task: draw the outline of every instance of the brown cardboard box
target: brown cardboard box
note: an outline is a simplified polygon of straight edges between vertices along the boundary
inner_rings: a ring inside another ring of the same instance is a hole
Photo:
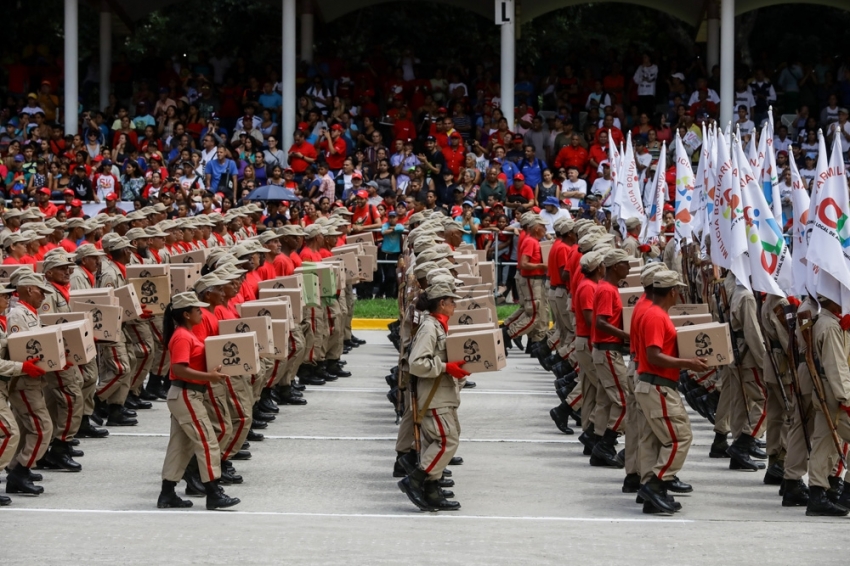
[[[271,300],[267,301],[252,301],[243,303],[237,306],[240,316],[245,318],[254,317],[269,317],[273,320],[284,319],[289,319],[290,311],[294,317],[295,309],[291,307],[291,302],[288,304],[282,300]]]
[[[450,336],[459,333],[466,333],[482,331],[490,331],[494,329],[494,325],[491,321],[486,323],[474,324],[465,324],[449,325],[448,334]]]
[[[486,297],[474,297],[467,299],[460,299],[456,300],[456,310],[475,310],[486,309],[490,311],[491,315],[491,320],[497,321],[498,317],[494,298],[492,294]]]
[[[307,285],[306,280],[308,275],[314,275],[318,281],[318,291],[320,297],[336,296],[337,287],[336,275],[332,266],[325,263],[307,262],[303,262],[302,266],[295,269],[295,273],[300,273],[305,276],[305,294],[309,296],[310,290],[306,289]],[[319,306],[321,305],[315,304],[309,306]]]
[[[644,260],[641,258],[630,258],[629,263],[630,267],[642,267],[644,264]]]
[[[128,280],[134,289],[139,301],[141,305],[151,311],[154,315],[163,314],[171,299],[170,293],[171,289],[170,276],[152,276],[144,278],[134,278]]]
[[[476,251],[474,245],[473,245],[469,243],[462,243],[454,250],[459,251],[465,251],[463,252],[472,251]]]
[[[207,368],[209,372],[221,365],[221,373],[231,376],[258,374],[260,364],[256,332],[247,332],[249,333],[222,335],[207,338],[204,340]]]
[[[201,276],[201,264],[179,264],[179,265],[170,265],[171,285],[172,294],[174,294],[191,291],[194,284]]]
[[[94,304],[72,300],[70,304],[71,310],[77,312],[84,312],[91,313],[95,340],[99,340],[114,342],[118,340],[121,335],[121,326],[123,309],[117,306]]]
[[[286,317],[295,320],[301,321],[305,308],[303,297],[300,291],[293,289],[276,289],[274,290],[260,290],[259,301],[266,301],[264,302],[286,301],[290,306],[291,316]]]
[[[453,315],[448,321],[449,326],[483,324],[487,323],[494,324],[491,311],[489,309],[467,310],[462,310],[456,309]]]
[[[334,255],[334,258],[339,260],[343,263],[345,272],[346,280],[350,285],[356,283],[359,278],[359,270],[357,260],[357,256],[353,253],[341,253]],[[325,258],[326,261],[331,258]]]
[[[455,252],[453,256],[456,263],[466,263],[471,265],[473,269],[473,272],[475,272],[479,263],[477,255],[473,254],[460,254]]]
[[[25,268],[24,264],[15,264],[13,265],[0,265],[0,278],[8,280],[14,272],[15,273],[18,269]]]
[[[553,243],[554,245],[554,240],[544,240],[540,242],[541,253],[542,255],[542,264],[548,264],[549,253],[550,253]]]
[[[637,274],[629,274],[620,284],[621,287],[642,287],[641,282],[641,277],[639,273]]]
[[[476,285],[482,283],[482,278],[470,275],[458,275],[458,279],[464,283],[464,286],[469,285]]]
[[[333,255],[340,255],[346,253],[353,253],[356,255],[363,255],[363,245],[359,243],[353,243],[349,242],[345,245],[335,247],[331,249]]]
[[[244,317],[233,320],[223,320],[219,321],[219,334],[223,335],[230,334],[242,334],[250,332],[256,333],[259,357],[268,357],[273,353],[272,326],[272,319],[268,316],[258,316],[256,317]]]
[[[677,342],[680,358],[702,357],[707,359],[707,366],[718,366],[727,365],[734,362],[729,327],[726,323],[710,323],[677,328]]]
[[[476,256],[478,261],[478,265],[480,266],[480,264],[487,261],[487,250],[473,250],[473,251]]]
[[[301,290],[302,300],[305,306],[310,307],[316,307],[321,306],[321,298],[319,282],[319,278],[317,274],[313,272],[302,271],[298,272],[302,275],[304,287]]]
[[[347,281],[347,273],[342,258],[333,257],[331,258],[324,258],[322,263],[327,263],[333,267],[336,279],[336,292],[345,289]]]
[[[91,320],[85,319],[85,320],[74,322],[69,322],[58,325],[61,330],[64,344],[66,361],[78,365],[86,364],[97,356],[97,352],[94,337],[93,326]]]
[[[474,373],[499,370],[506,366],[505,347],[502,340],[502,332],[499,328],[474,332],[460,332],[448,336],[446,343],[448,361],[467,362],[461,367],[470,373]]]
[[[92,321],[91,313],[87,312],[69,312],[67,313],[40,314],[39,318],[43,326],[62,324],[69,322],[74,322],[86,320]]]
[[[94,296],[103,296],[114,297],[114,290],[110,287],[105,288],[84,289],[74,290],[70,290],[69,295],[72,300],[79,298]]]
[[[360,233],[348,234],[346,237],[346,241],[347,245],[360,243],[365,244],[374,244],[374,232],[362,232]]]
[[[290,329],[288,320],[285,319],[281,320],[272,320],[272,353],[266,357],[278,360],[284,360],[288,359],[290,339]]]
[[[631,320],[633,315],[634,307],[626,307],[624,306],[622,311],[623,329],[626,333],[630,332],[631,324]]]
[[[172,265],[187,264],[191,263],[203,265],[209,251],[207,248],[203,248],[204,249],[184,253],[171,255],[170,260]]]
[[[268,280],[259,282],[257,287],[261,290],[266,289],[301,289],[303,286],[303,278],[300,273],[290,276],[278,277]]]
[[[672,316],[670,317],[676,328],[681,327],[704,324],[713,322],[711,314],[698,314],[696,315],[686,315]]]
[[[479,274],[483,283],[489,284],[491,288],[495,286],[496,278],[495,263],[488,261],[479,262]]]
[[[35,271],[37,273],[43,273],[43,261],[38,261],[36,262]]]
[[[143,313],[139,299],[132,284],[128,284],[113,290],[118,301],[119,305],[122,309],[122,319],[126,322],[139,319]]]
[[[464,262],[459,262],[454,266],[454,270],[458,275],[462,275],[475,276],[473,267],[470,263]]]
[[[145,265],[126,265],[127,279],[138,278],[170,276],[170,264],[147,264]]]
[[[619,291],[623,307],[634,307],[637,301],[644,292],[643,287],[628,287],[624,288],[620,288]]]
[[[669,309],[668,313],[671,317],[674,316],[693,315],[700,314],[709,314],[710,312],[707,304],[680,304],[673,306]]]
[[[62,332],[60,327],[56,325],[30,331],[13,333],[8,335],[8,348],[10,360],[17,362],[31,361],[45,371],[60,371],[66,364],[65,349],[62,340]]]
[[[376,258],[368,254],[357,256],[359,277],[362,281],[369,282],[373,281],[375,269],[377,265]]]
[[[71,294],[69,297],[72,301],[77,301],[81,303],[95,304],[113,306],[119,306],[118,298],[111,294],[93,294],[80,296]],[[47,313],[51,311],[43,311]]]

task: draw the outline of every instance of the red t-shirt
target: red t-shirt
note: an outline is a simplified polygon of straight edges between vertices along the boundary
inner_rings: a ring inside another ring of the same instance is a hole
[[[380,223],[380,217],[375,206],[367,204],[361,207],[355,206],[351,208],[352,215],[349,222],[353,225],[366,225],[366,226]]]
[[[534,194],[532,188],[525,184],[521,189],[517,189],[515,185],[511,183],[506,192],[506,202],[513,202],[528,203],[534,200]],[[523,197],[521,198],[515,198],[517,197]]]
[[[569,288],[571,296],[575,297],[579,285],[585,278],[582,272],[581,273],[580,260],[583,255],[576,247],[570,255],[567,262],[567,270],[570,275],[570,283]]]
[[[644,352],[641,345],[640,334],[638,330],[641,318],[652,303],[644,294],[637,301],[633,309],[629,330],[630,338],[630,350],[634,359],[637,360],[635,352]]]
[[[175,331],[170,340],[168,346],[171,362],[170,379],[175,380],[182,379],[176,377],[173,371],[174,364],[187,364],[190,369],[207,372],[204,343],[193,333],[182,327],[178,327]],[[192,383],[207,384],[207,381],[184,380]]]
[[[216,317],[219,321],[224,320],[232,320],[240,318],[238,314],[234,309],[229,306],[222,306],[220,305],[215,307],[214,313]]]
[[[564,283],[561,277],[560,272],[561,268],[565,266],[568,258],[568,247],[562,240],[556,239],[551,248],[549,253],[548,264],[548,273],[550,281],[550,285],[563,285]]]
[[[592,320],[593,324],[591,332],[591,341],[595,344],[599,343],[620,344],[624,342],[619,338],[598,330],[596,322],[598,316],[604,316],[608,318],[608,322],[615,327],[622,328],[622,304],[618,288],[606,280],[602,280],[598,284],[594,299]]]
[[[315,149],[311,144],[305,142],[293,144],[289,150],[289,165],[295,173],[300,174],[304,173],[310,165],[306,160],[300,157],[292,156],[292,153],[299,153],[308,158],[317,159],[317,153]]]
[[[584,310],[592,310],[597,286],[596,282],[590,279],[584,279],[578,287],[574,296],[572,305],[576,320],[576,336],[586,338],[590,338],[591,330],[586,323],[583,313]]]
[[[261,281],[267,281],[273,279],[277,276],[273,264],[266,260],[256,271]]]
[[[289,256],[289,257],[293,264],[295,268],[303,266],[302,265],[302,259],[298,252],[297,251],[293,251]]]
[[[663,354],[674,357],[678,357],[677,340],[677,331],[668,314],[656,305],[652,304],[642,316],[637,332],[641,335],[641,348],[645,349],[654,346],[660,348]],[[643,356],[638,359],[638,373],[652,373],[677,383],[679,376],[679,368],[663,368],[651,365]]]
[[[292,275],[294,272],[294,265],[291,259],[287,255],[280,253],[274,257],[273,266],[277,277],[288,276]]]
[[[192,329],[193,334],[201,341],[205,340],[208,336],[216,336],[219,334],[218,321],[214,314],[205,308],[201,308],[202,316],[202,322],[194,326]]]
[[[518,252],[518,259],[526,255],[529,259],[529,263],[542,263],[542,254],[539,241],[532,237],[526,237],[520,245]],[[546,275],[546,268],[537,268],[539,269],[520,270],[522,276],[525,277]]]
[[[74,242],[66,238],[59,242],[62,248],[69,253],[75,253],[78,247],[75,242]]]
[[[340,136],[333,142],[333,146],[336,152],[335,154],[330,154],[328,142],[326,139],[322,140],[318,148],[325,151],[325,159],[328,165],[331,170],[337,170],[342,169],[346,156],[347,147],[342,136]]]

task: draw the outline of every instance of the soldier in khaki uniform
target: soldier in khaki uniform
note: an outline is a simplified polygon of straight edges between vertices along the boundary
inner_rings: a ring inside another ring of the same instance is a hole
[[[604,275],[605,269],[602,264],[603,256],[602,252],[594,252],[589,250],[581,257],[580,265],[583,278],[572,299],[572,307],[575,313],[576,327],[575,349],[574,354],[579,366],[579,376],[582,400],[582,433],[578,439],[584,446],[584,455],[590,455],[595,444],[601,436],[596,434],[592,417],[596,406],[597,392],[600,386],[592,356],[591,328],[593,299],[597,283]],[[579,244],[589,244],[589,240]]]
[[[148,409],[152,406],[149,400],[144,400],[140,397],[144,383],[150,371],[154,356],[154,340],[151,325],[152,315],[148,309],[143,306],[143,314],[141,318],[131,321],[127,321],[124,325],[124,331],[127,338],[128,352],[130,359],[130,389],[125,404],[131,409]],[[149,236],[143,228],[132,228],[125,235],[135,249],[130,258],[129,265],[151,265],[157,263],[148,250]]]
[[[167,373],[170,362],[168,358],[167,348],[162,339],[163,314],[152,315],[149,322],[152,339],[153,350],[150,367],[150,374],[144,389],[139,392],[139,396],[142,400],[149,401],[157,399],[165,399],[167,392]],[[170,258],[165,247],[165,239],[168,235],[160,228],[160,224],[146,228],[145,231],[150,238],[148,246],[148,252],[153,264],[163,265],[170,263]]]

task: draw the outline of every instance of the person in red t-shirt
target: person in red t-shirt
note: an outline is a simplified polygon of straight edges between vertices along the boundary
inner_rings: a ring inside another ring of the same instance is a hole
[[[605,277],[599,284],[595,295],[591,331],[591,341],[593,345],[593,359],[599,384],[594,411],[592,417],[596,434],[602,433],[602,438],[593,449],[591,456],[591,465],[597,465],[622,468],[624,464],[618,460],[615,448],[618,436],[624,431],[627,406],[627,394],[631,395],[627,380],[627,369],[623,357],[624,345],[630,335],[623,329],[622,318],[623,306],[619,291],[619,284],[628,275],[630,255],[623,249],[610,249],[604,254],[603,263],[606,269]],[[636,453],[628,456],[636,457]]]
[[[536,205],[534,197],[534,193],[532,188],[525,184],[525,176],[521,173],[516,173],[513,178],[513,183],[507,188],[505,207],[512,209],[519,209],[525,212],[531,209]]]
[[[545,339],[545,334],[548,328],[548,311],[545,307],[544,299],[546,295],[544,287],[546,278],[547,266],[543,261],[540,242],[546,235],[546,221],[536,215],[528,220],[527,225],[528,235],[522,239],[517,252],[518,269],[526,284],[526,292],[523,298],[522,313],[503,329],[505,343],[521,336],[528,334],[529,345],[533,342],[538,342]]]
[[[293,134],[294,143],[290,148],[288,153],[289,157],[289,166],[295,174],[302,176],[309,166],[317,160],[317,152],[314,146],[305,142],[304,132],[298,129]]]
[[[593,447],[600,437],[595,434],[591,417],[596,405],[596,396],[599,384],[592,358],[591,330],[593,306],[597,285],[604,275],[606,269],[602,264],[603,254],[598,251],[589,251],[581,256],[579,265],[583,276],[572,298],[572,308],[574,313],[576,334],[574,355],[579,367],[579,380],[581,384],[582,406],[582,413],[589,416],[581,419],[583,432],[579,439],[585,447],[584,454],[589,456]]]
[[[407,106],[403,106],[398,109],[397,115],[393,121],[393,140],[406,140],[416,137],[416,127],[413,121],[409,120],[409,112]]]
[[[667,312],[678,300],[680,287],[685,287],[676,272],[660,268],[653,273],[652,303],[643,314],[637,326],[642,354],[638,360],[638,380],[634,390],[635,402],[646,417],[646,433],[642,434],[639,449],[642,461],[654,460],[653,468],[641,470],[641,487],[638,492],[644,500],[644,512],[672,514],[679,506],[667,492],[671,485],[677,484],[677,491],[684,491],[677,475],[684,465],[693,437],[689,419],[682,399],[677,390],[680,368],[702,373],[708,369],[705,358],[682,359],[678,357],[677,332]]]
[[[336,174],[342,169],[347,153],[347,147],[342,135],[344,129],[342,125],[338,124],[334,124],[329,130],[324,130],[322,135],[319,139],[317,149],[324,152],[324,157],[331,171]]]
[[[570,144],[561,148],[555,159],[554,166],[559,169],[562,168],[567,168],[571,166],[576,167],[578,171],[583,175],[586,170],[589,157],[588,151],[581,145],[581,140],[579,134],[573,133],[570,139]]]
[[[209,371],[206,365],[205,345],[193,332],[193,328],[203,322],[201,308],[209,305],[198,300],[193,292],[175,294],[165,312],[164,339],[167,343],[171,361],[170,378],[175,396],[169,395],[168,407],[177,426],[172,427],[162,472],[163,482],[157,505],[162,508],[169,507],[183,508],[191,505],[190,501],[180,499],[175,492],[176,483],[181,480],[192,455],[197,459],[200,477],[206,489],[207,496],[206,503],[207,509],[225,508],[238,504],[241,500],[226,496],[218,483],[221,472],[220,466],[221,456],[214,430],[204,403],[204,396],[209,385],[223,382],[227,376],[221,373],[221,366]]]
[[[355,203],[351,210],[352,215],[350,219],[352,233],[357,233],[376,229],[382,226],[381,218],[375,206],[368,204],[368,193],[361,189],[355,193]]]

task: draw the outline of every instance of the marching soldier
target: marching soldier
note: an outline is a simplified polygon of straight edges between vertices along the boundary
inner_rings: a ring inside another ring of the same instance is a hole
[[[761,326],[770,349],[768,362],[764,367],[764,379],[768,392],[766,402],[766,429],[768,465],[764,479],[764,484],[781,485],[784,475],[784,464],[787,452],[787,436],[794,409],[794,398],[787,354],[789,346],[789,334],[784,324],[777,316],[775,309],[784,309],[790,305],[787,299],[773,295],[767,295],[761,307]]]
[[[503,328],[504,343],[507,344],[511,341],[528,334],[529,344],[538,342],[544,339],[549,320],[544,301],[545,294],[544,289],[547,265],[543,261],[539,240],[545,237],[546,229],[546,223],[540,216],[535,215],[527,220],[528,234],[522,241],[517,253],[518,259],[518,269],[526,288],[521,315]]]
[[[583,277],[573,297],[572,306],[576,321],[575,356],[579,366],[579,378],[581,386],[582,404],[582,433],[578,439],[584,446],[584,455],[590,456],[594,447],[601,437],[595,431],[592,417],[596,406],[597,392],[600,386],[594,362],[593,364],[591,335],[593,323],[592,313],[597,284],[604,277],[603,253],[588,251],[581,256],[580,266]],[[579,245],[588,245],[591,241],[583,241]]]

